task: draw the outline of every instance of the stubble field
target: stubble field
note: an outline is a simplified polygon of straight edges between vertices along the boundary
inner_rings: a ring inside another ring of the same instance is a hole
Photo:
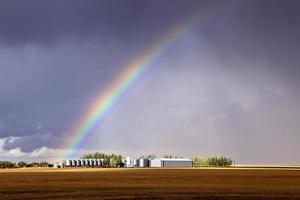
[[[20,169],[0,170],[0,199],[300,199],[300,170],[284,169],[86,169]]]

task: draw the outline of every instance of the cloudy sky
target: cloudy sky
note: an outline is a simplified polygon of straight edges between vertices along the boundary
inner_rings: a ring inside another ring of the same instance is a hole
[[[203,156],[224,155],[233,157],[239,163],[300,164],[300,88],[300,23],[300,1],[254,0],[203,1],[159,0],[148,1],[140,0],[87,0],[67,0],[63,1],[49,0],[0,0],[0,160],[39,160],[52,159],[65,150],[64,144],[70,137],[73,130],[85,114],[98,95],[115,80],[126,67],[128,62],[134,61],[140,53],[155,43],[192,13],[196,13],[190,28],[182,35],[162,54],[145,74],[117,102],[107,115],[104,121],[96,127],[80,145],[74,154],[79,156],[83,152],[95,151],[112,152],[135,156],[152,153],[160,155],[170,153],[185,156],[199,155]]]

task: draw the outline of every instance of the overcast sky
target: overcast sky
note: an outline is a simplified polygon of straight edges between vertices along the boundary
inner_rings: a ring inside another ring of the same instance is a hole
[[[189,30],[176,40],[172,46],[159,58],[151,68],[116,104],[103,121],[78,148],[75,154],[92,151],[112,152],[135,156],[152,153],[160,155],[170,153],[185,156],[204,156],[225,155],[235,158],[237,163],[249,163],[300,164],[300,88],[300,23],[300,1],[254,0],[203,1],[161,0],[146,1],[136,0],[101,0],[71,0],[29,0],[25,1],[11,0],[0,0],[0,160],[39,160],[52,159],[63,150],[63,143],[70,137],[71,132],[85,114],[96,96],[118,76],[126,67],[126,63],[137,58],[138,54],[160,40],[170,30],[192,12],[199,12]]]

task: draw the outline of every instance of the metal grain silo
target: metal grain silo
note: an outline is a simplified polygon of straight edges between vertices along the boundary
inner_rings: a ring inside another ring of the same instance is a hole
[[[101,165],[101,160],[99,159],[97,159],[98,164],[99,168],[102,164]]]
[[[94,166],[95,165],[94,160],[95,159],[90,159],[90,166]]]
[[[85,166],[86,164],[85,165],[85,160],[83,159],[81,159],[81,166]]]
[[[61,162],[57,165],[61,168],[64,168],[65,167],[63,162]]]
[[[135,159],[132,160],[133,165],[131,166],[135,166],[133,167],[137,166],[137,160]]]
[[[59,164],[58,163],[54,163],[53,166],[53,168],[59,168]]]
[[[131,159],[130,157],[126,157],[126,167],[131,167],[132,166]]]
[[[72,160],[66,160],[66,167],[72,167]]]
[[[98,159],[94,159],[95,165],[95,166],[99,166],[99,164]]]
[[[77,166],[82,166],[81,161],[82,160],[77,160]]]
[[[150,160],[147,158],[142,157],[138,159],[137,162],[137,166],[140,167],[149,167],[150,165]]]
[[[77,160],[73,160],[72,162],[72,166],[75,167],[77,166]]]
[[[85,159],[86,166],[90,166],[90,160],[89,159]]]

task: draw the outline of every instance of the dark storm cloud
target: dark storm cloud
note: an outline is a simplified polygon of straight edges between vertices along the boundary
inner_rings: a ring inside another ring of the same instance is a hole
[[[157,36],[158,30],[162,30],[167,25],[173,23],[189,10],[187,9],[192,7],[195,1],[186,1],[179,4],[174,1],[167,1],[163,2],[159,1],[140,1],[136,0],[122,1],[102,1],[90,0],[86,1],[78,0],[72,1],[68,0],[64,1],[48,0],[43,1],[35,0],[24,1],[10,0],[1,1],[0,14],[0,41],[5,44],[10,45],[17,45],[29,43],[55,44],[61,40],[76,37],[83,41],[85,37],[95,36],[104,37],[114,37],[117,39],[133,39],[137,40],[142,39],[147,35],[149,40],[153,37]]]
[[[240,1],[240,3],[236,4],[233,10],[222,15],[222,20],[219,15],[212,16],[208,22],[207,31],[202,32],[203,39],[209,41],[209,44],[213,46],[213,50],[224,62],[229,63],[233,66],[241,61],[252,63],[248,66],[238,66],[241,68],[258,68],[257,63],[265,62],[265,65],[261,65],[262,70],[269,67],[270,73],[275,74],[280,79],[287,81],[291,81],[292,85],[299,84],[300,67],[298,65],[300,58],[298,54],[300,42],[300,30],[299,26],[300,16],[298,10],[300,6],[299,1],[288,1],[284,3],[281,1],[268,1]]]

